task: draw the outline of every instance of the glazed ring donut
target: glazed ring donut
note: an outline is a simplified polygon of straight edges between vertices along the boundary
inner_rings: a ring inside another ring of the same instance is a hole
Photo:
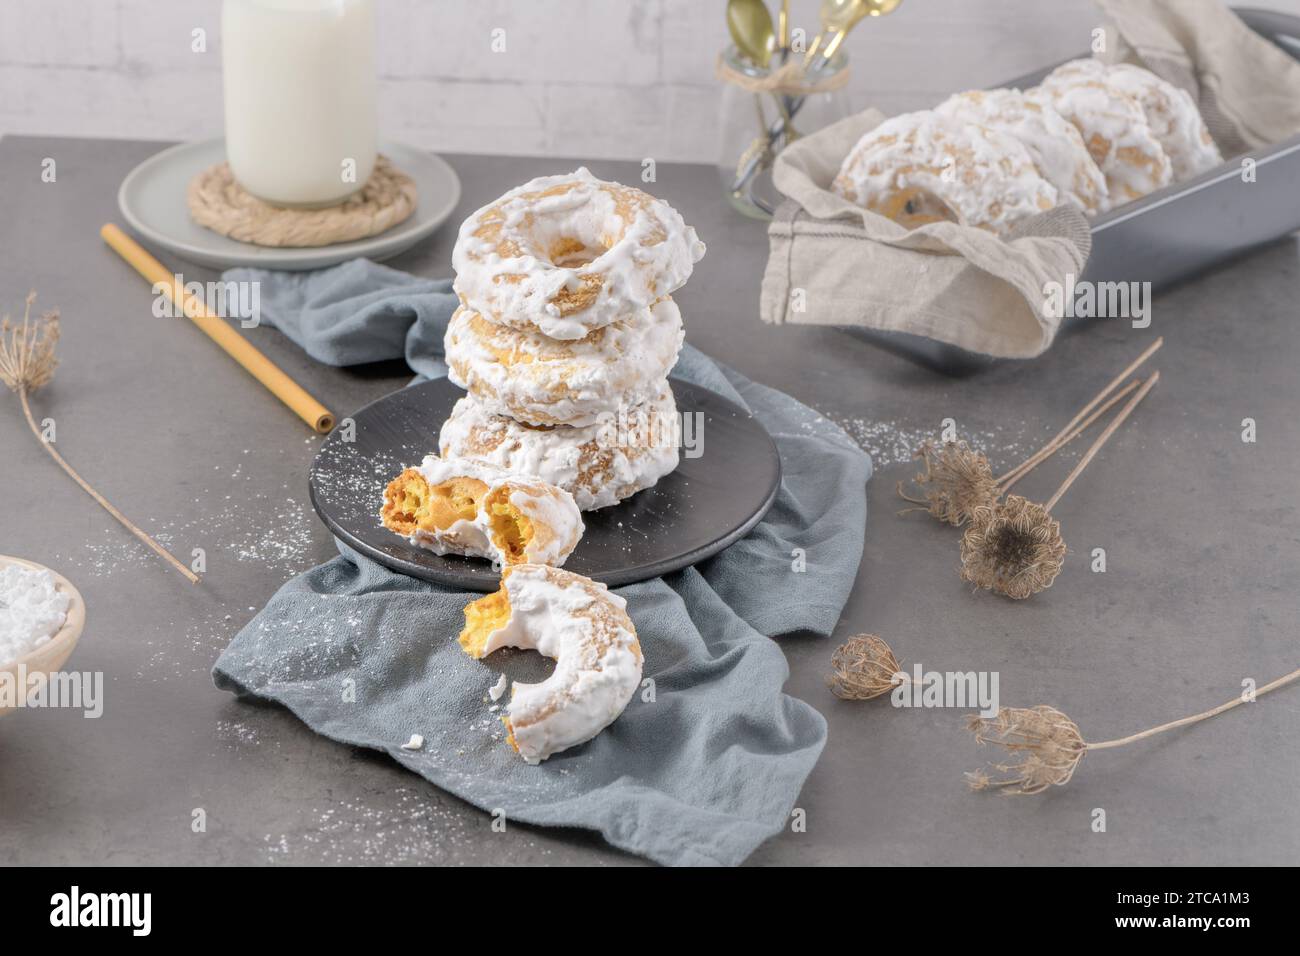
[[[470,308],[460,307],[451,319],[444,339],[450,381],[477,397],[485,408],[530,424],[583,426],[597,423],[601,414],[620,407],[629,408],[657,396],[662,382],[675,363],[684,335],[679,309],[668,298],[589,333],[584,338],[572,341],[555,340],[535,331],[522,331],[495,324]]]
[[[677,467],[679,460],[678,439],[680,426],[672,390],[663,382],[659,396],[626,412],[626,435],[607,422],[579,428],[564,426],[530,426],[490,411],[471,395],[459,400],[440,432],[440,454],[445,458],[473,458],[485,460],[513,473],[532,475],[573,494],[579,508],[586,511],[608,507],[658,482]]]
[[[909,228],[945,220],[1001,232],[1018,220],[1056,206],[1058,192],[1038,171],[1026,147],[1006,133],[961,121],[928,110],[895,116],[864,135],[850,152],[830,188],[851,202],[881,214]]]
[[[444,460],[431,455],[417,468],[407,468],[387,485],[379,518],[386,528],[435,553],[487,558],[504,567],[524,563],[562,565],[581,538],[584,528],[581,515],[571,494],[532,477],[514,476],[488,463],[470,460]]]
[[[1078,128],[1091,155],[1106,177],[1108,192],[1107,209],[1135,200],[1167,185],[1172,181],[1172,168],[1169,158],[1154,133],[1138,100],[1107,82],[1104,64],[1091,60],[1077,60],[1063,65],[1047,77],[1040,86],[1027,92],[1029,97],[1053,108]]]
[[[472,658],[481,659],[501,647],[532,649],[557,661],[552,675],[538,684],[514,683],[504,718],[510,745],[530,764],[537,764],[552,755],[592,739],[623,712],[641,682],[643,655],[624,600],[602,585],[580,575],[550,567],[525,564],[505,569],[499,591],[471,603],[464,609],[465,627],[458,638],[461,646]]]
[[[638,189],[596,179],[583,167],[571,174],[538,178],[518,187],[471,215],[462,225],[453,251],[454,289],[471,308],[496,323],[524,330],[538,330],[553,338],[572,340],[585,337],[590,331],[645,308],[684,285],[706,247],[672,207]]]
[[[1089,153],[1078,130],[1051,107],[1030,99],[1018,90],[998,89],[985,91],[976,90],[954,95],[935,109],[937,113],[1008,133],[1028,149],[1040,174],[1057,189],[1060,199],[1073,202],[1089,214],[1095,214],[1103,208],[1107,197],[1106,180]]]
[[[1132,64],[1123,63],[1109,66],[1106,75],[1108,83],[1138,100],[1153,132],[1171,161],[1173,178],[1177,181],[1188,179],[1223,163],[1223,158],[1190,94],[1143,68]]]

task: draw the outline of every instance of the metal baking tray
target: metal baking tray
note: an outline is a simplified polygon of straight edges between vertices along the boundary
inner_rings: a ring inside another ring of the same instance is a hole
[[[1193,179],[1174,184],[1095,218],[1091,223],[1092,252],[1080,281],[1149,281],[1153,292],[1300,229],[1300,135],[1226,160],[1224,164]],[[885,349],[923,365],[951,375],[971,374],[1000,360],[914,334],[852,328],[852,332]],[[1300,61],[1300,17],[1254,8],[1233,8],[1248,26]],[[1059,63],[1003,84],[1021,89],[1038,84]],[[1247,156],[1255,160],[1257,181],[1242,189],[1242,162]],[[1068,318],[1064,322],[1090,321]]]

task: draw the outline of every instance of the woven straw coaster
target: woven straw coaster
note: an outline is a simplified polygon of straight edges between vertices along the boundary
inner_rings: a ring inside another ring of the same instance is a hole
[[[226,162],[219,163],[197,174],[187,188],[187,203],[190,214],[197,223],[232,239],[267,247],[316,247],[357,240],[377,235],[408,218],[417,206],[417,187],[413,180],[394,166],[385,156],[379,155],[370,177],[360,191],[338,205],[316,209],[279,208],[254,197],[238,184]]]

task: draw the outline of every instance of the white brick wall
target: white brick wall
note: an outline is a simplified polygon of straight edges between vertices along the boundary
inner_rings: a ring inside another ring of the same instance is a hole
[[[725,43],[724,0],[378,0],[382,128],[386,136],[445,151],[712,161],[719,90],[712,71],[716,53]],[[221,134],[219,0],[0,0],[0,132],[185,140]],[[907,0],[892,16],[861,23],[847,43],[854,71],[850,100],[856,109],[871,104],[891,112],[922,107],[957,89],[993,84],[1085,49],[1097,15],[1090,0]],[[815,34],[818,0],[792,0],[794,23]],[[191,52],[191,33],[198,27],[208,31],[207,53]],[[1300,14],[1300,0],[1258,0],[1259,4]],[[506,52],[490,52],[492,30],[506,30]]]

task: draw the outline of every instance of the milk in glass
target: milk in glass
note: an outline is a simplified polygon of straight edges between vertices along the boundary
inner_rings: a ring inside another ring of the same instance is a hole
[[[227,157],[235,178],[250,193],[275,205],[322,206],[338,203],[361,188],[373,170],[377,145],[375,38],[372,0],[224,0],[222,14],[223,74]]]

